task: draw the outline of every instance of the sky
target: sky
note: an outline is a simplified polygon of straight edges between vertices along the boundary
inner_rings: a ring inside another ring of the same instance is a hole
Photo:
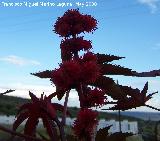
[[[32,73],[47,70],[52,70],[58,67],[58,65],[61,61],[60,54],[60,50],[59,46],[62,38],[53,32],[53,26],[57,18],[63,15],[64,12],[68,9],[79,8],[80,12],[85,14],[89,14],[95,17],[98,21],[98,29],[92,34],[84,34],[84,38],[87,39],[92,40],[94,53],[103,53],[127,57],[119,61],[113,63],[127,67],[128,67],[139,72],[148,71],[158,69],[160,69],[160,27],[159,29],[160,21],[160,0],[95,0],[91,1],[81,0],[43,0],[45,1],[37,0],[32,1],[12,0],[0,0],[0,77],[0,91],[3,92],[8,89],[15,89],[17,90],[9,95],[24,97],[29,97],[28,92],[29,90],[33,92],[38,96],[44,91],[47,95],[55,91],[55,88],[48,79],[41,79],[29,74]],[[152,78],[141,78],[118,76],[111,76],[121,84],[141,89],[148,80],[149,84],[149,92],[160,91],[160,77]],[[77,93],[72,89],[69,100],[69,106],[78,106],[78,100]],[[147,103],[153,106],[160,108],[160,93],[158,93]],[[154,111],[144,107],[142,107],[137,109],[137,111]],[[50,4],[46,6],[42,6],[45,2]],[[91,2],[89,7],[86,2]],[[57,99],[52,100],[57,102]],[[38,4],[38,6],[32,6]],[[63,99],[60,103],[63,103]]]

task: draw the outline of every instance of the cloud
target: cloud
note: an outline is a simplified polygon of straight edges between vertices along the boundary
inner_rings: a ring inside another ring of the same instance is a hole
[[[6,62],[12,64],[20,66],[29,65],[40,65],[40,62],[36,61],[37,60],[32,60],[28,59],[13,55],[11,55],[4,57],[0,58],[0,61]]]
[[[21,97],[26,98],[30,98],[29,95],[29,91],[30,91],[36,95],[36,96],[40,98],[42,93],[44,92],[44,94],[48,96],[48,95],[53,93],[57,90],[56,89],[55,87],[50,85],[51,86],[43,85],[37,85],[33,84],[35,85],[20,83],[15,83],[13,84],[9,84],[6,86],[0,86],[0,92],[2,93],[6,91],[7,90],[11,89],[15,90],[14,92],[10,93],[9,93],[6,95]],[[68,106],[77,107],[79,107],[79,101],[77,92],[75,90],[71,90],[70,93],[68,102]],[[65,95],[60,102],[57,98],[53,98],[53,102],[55,103],[59,103],[63,105],[64,103]]]
[[[158,0],[138,0],[139,3],[146,5],[151,9],[151,13],[155,13],[158,9],[158,4],[160,1]]]

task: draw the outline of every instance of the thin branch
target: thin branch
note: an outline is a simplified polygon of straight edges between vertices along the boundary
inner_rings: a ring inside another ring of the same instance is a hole
[[[67,106],[69,95],[70,90],[69,89],[66,93],[66,95],[64,103],[64,109],[63,114],[62,121],[61,121],[64,126],[65,126],[66,122],[66,116],[67,110]]]
[[[118,114],[119,126],[119,131],[122,132],[121,127],[121,114],[120,110],[118,110]]]
[[[16,90],[10,90],[12,89],[8,90],[2,93],[0,93],[0,95],[4,95],[8,93],[10,93]]]
[[[55,118],[55,121],[59,129],[61,141],[66,141],[65,135],[64,128],[63,124],[57,119],[59,118]]]
[[[0,130],[1,130],[10,134],[21,137],[27,139],[28,139],[32,141],[32,140],[37,141],[44,141],[38,138],[33,137],[19,133],[16,132],[6,128],[0,125]]]

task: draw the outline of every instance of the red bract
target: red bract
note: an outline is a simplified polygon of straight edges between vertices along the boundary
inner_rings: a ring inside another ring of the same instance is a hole
[[[13,125],[13,130],[16,130],[22,122],[26,119],[27,119],[27,121],[25,125],[24,132],[25,135],[34,136],[35,136],[36,131],[36,127],[39,121],[39,118],[41,118],[43,122],[44,126],[47,130],[47,133],[48,131],[50,137],[53,138],[53,134],[51,134],[52,127],[53,129],[52,125],[45,123],[50,123],[57,119],[56,112],[58,110],[62,112],[63,110],[63,106],[59,104],[55,103],[51,103],[51,100],[47,97],[46,96],[44,97],[42,96],[39,100],[33,93],[29,92],[29,94],[31,98],[32,102],[31,103],[27,103],[21,106],[17,116],[17,118]],[[28,141],[27,138],[26,141]]]
[[[88,107],[94,107],[97,106],[95,107],[99,106],[100,107],[104,105],[107,99],[105,95],[105,92],[99,89],[95,88],[94,90],[88,90],[87,95],[88,96],[85,96],[84,104]]]
[[[54,29],[55,33],[56,33],[63,37],[67,37],[71,35],[81,34],[79,33],[83,32],[91,32],[96,29],[97,23],[96,19],[95,19],[89,15],[85,15],[81,14],[78,10],[72,9],[65,12],[65,13],[62,17],[58,18],[54,26]]]
[[[73,61],[66,61],[60,65],[60,68],[55,70],[52,72],[52,76],[51,81],[57,86],[58,86],[63,89],[67,90],[73,87],[77,84],[79,79],[80,79],[81,73],[81,67],[78,62],[71,60]]]
[[[82,67],[83,67],[82,74],[82,79],[84,83],[91,83],[95,82],[98,77],[99,77],[100,73],[100,69],[99,64],[98,66],[96,62],[88,61],[90,62],[85,62]]]
[[[74,121],[73,128],[75,134],[80,140],[91,141],[91,138],[93,134],[94,130],[94,129],[96,126],[98,122],[98,120],[96,119],[98,115],[98,113],[94,111],[93,111],[90,109],[85,109],[81,110],[78,114],[77,119]]]
[[[78,38],[74,38],[62,40],[62,41],[60,46],[62,51],[63,52],[67,54],[72,53],[76,53],[81,50],[85,50],[85,51],[91,48],[92,48],[91,41],[84,40],[83,37],[76,37]]]
[[[92,16],[88,15],[84,15],[83,18],[83,22],[85,31],[88,32],[92,32],[97,29],[97,20],[95,20]]]
[[[51,81],[57,86],[63,89],[64,90],[68,90],[77,86],[77,84],[84,83],[89,83],[94,82],[99,75],[100,74],[99,71],[100,71],[99,67],[96,62],[91,61],[87,62],[83,62],[81,59],[79,62],[79,59],[73,59],[75,60],[65,61],[61,64],[59,69],[57,69],[52,72]]]

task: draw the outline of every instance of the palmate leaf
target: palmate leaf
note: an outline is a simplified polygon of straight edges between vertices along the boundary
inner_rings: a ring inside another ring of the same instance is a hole
[[[117,101],[117,105],[114,105],[116,106],[110,108],[110,110],[126,110],[139,107],[142,106],[146,106],[146,104],[145,104],[148,100],[152,98],[152,95],[157,93],[157,92],[147,95],[148,86],[148,82],[147,82],[144,87],[142,91],[140,92],[139,90],[130,88],[131,87],[124,86],[126,87],[121,86],[121,87],[123,90],[124,91],[127,93],[128,91],[128,95],[131,97],[127,97],[123,99],[121,99]]]
[[[122,92],[118,84],[115,83],[113,79],[105,76],[100,76],[93,84],[89,84],[91,85],[99,88],[105,90],[106,94],[109,96],[110,96],[115,100],[122,99],[126,97],[126,94]]]
[[[134,88],[126,86],[118,85],[122,92],[125,93],[126,97],[127,95],[130,96],[134,97],[137,96],[139,93],[140,95],[140,90],[137,88],[134,89]]]
[[[112,55],[102,54],[97,53],[96,55],[98,60],[97,60],[99,64],[101,64],[111,62],[115,60],[118,60],[126,57],[121,57]]]
[[[117,75],[132,76],[137,76],[137,72],[135,71],[133,71],[130,69],[115,65],[111,64],[102,64],[100,65],[101,67],[101,73],[104,75]]]

